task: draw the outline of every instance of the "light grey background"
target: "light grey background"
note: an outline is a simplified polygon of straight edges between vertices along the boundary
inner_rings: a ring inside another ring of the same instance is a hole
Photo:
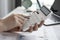
[[[8,11],[9,12],[16,7],[15,6],[14,3],[15,5],[15,0],[0,0],[0,18],[4,17],[7,13],[8,15]]]

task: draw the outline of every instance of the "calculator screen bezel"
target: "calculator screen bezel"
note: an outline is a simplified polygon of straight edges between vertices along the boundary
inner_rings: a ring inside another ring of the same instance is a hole
[[[51,12],[46,6],[42,6],[40,10],[42,11],[45,16],[46,16]]]

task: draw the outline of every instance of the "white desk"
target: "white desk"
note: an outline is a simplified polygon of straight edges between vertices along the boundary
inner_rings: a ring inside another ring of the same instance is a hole
[[[60,25],[54,25],[52,26],[45,26],[49,28],[50,27],[52,28],[57,39],[58,40],[60,40]],[[45,24],[47,24],[56,23],[54,21],[48,18],[45,22]],[[52,38],[53,38],[53,37],[52,36]]]
[[[18,32],[18,33],[26,36],[25,38],[23,37],[24,39],[21,39],[21,40],[24,40],[25,39],[25,40],[58,40],[58,38],[60,39],[60,35],[59,35],[60,31],[59,30],[60,30],[60,27],[59,27],[60,25],[56,25],[56,26],[48,26],[47,27],[43,25],[42,25],[42,27],[40,28],[37,31],[34,31],[32,33],[22,33],[22,32]],[[24,10],[22,10],[23,8],[19,7],[12,11],[11,13],[23,13],[24,14],[23,12]],[[28,12],[27,15],[29,15]],[[25,14],[26,15],[26,14]],[[1,37],[0,37],[1,38]],[[28,38],[28,39],[27,39]],[[1,40],[1,39],[0,40]],[[9,39],[8,39],[9,40]]]

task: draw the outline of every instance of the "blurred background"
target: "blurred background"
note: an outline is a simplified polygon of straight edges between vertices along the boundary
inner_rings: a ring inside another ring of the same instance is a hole
[[[22,6],[22,1],[24,0],[0,0],[0,18],[4,17],[6,15],[14,9],[19,6]],[[53,4],[54,0],[39,0],[39,1],[42,7],[42,5],[46,5],[50,10],[51,5]],[[33,10],[39,9],[39,8],[36,1],[38,0],[30,0],[32,1],[32,6],[28,8],[30,9]]]

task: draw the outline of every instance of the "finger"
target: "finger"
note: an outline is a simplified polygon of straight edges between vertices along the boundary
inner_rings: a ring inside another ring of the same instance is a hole
[[[16,14],[15,16],[16,16],[22,20],[25,21],[23,20],[27,20],[27,19],[20,15]]]
[[[33,27],[31,25],[30,28],[26,31],[24,32],[32,32],[33,31]]]
[[[41,21],[39,25],[38,23],[38,27],[41,27],[43,25],[44,21]]]
[[[20,31],[20,27],[18,27],[20,26],[16,27],[7,31],[4,32],[15,32]]]
[[[18,23],[23,24],[24,22],[26,22],[21,19],[15,16],[16,20]]]
[[[22,27],[25,22],[26,21],[21,20],[21,19],[16,17],[17,23],[18,21],[18,26],[20,26],[20,30],[22,31]]]
[[[36,23],[33,28],[34,31],[38,30],[38,24]]]
[[[25,18],[29,19],[30,16],[26,16],[22,14],[17,14],[17,16],[21,16]]]

